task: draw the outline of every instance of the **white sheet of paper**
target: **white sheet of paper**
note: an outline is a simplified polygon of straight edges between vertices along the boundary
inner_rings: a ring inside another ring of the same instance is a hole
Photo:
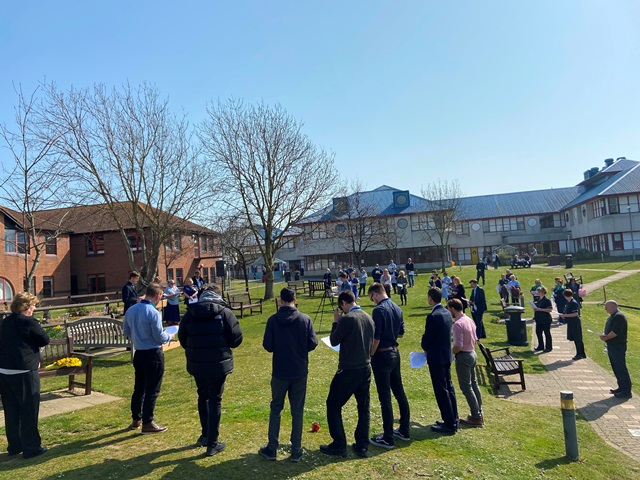
[[[174,326],[168,326],[165,330],[165,332],[171,335],[173,335],[177,333],[179,329],[180,328],[176,325],[172,325]]]
[[[340,345],[334,346],[331,345],[330,338],[329,336],[328,336],[321,339],[324,344],[325,344],[332,349],[339,352],[340,350]]]
[[[412,368],[419,368],[423,367],[426,363],[426,356],[425,352],[410,352],[409,356],[411,369]]]
[[[536,305],[533,300],[530,300],[528,303],[530,304],[532,308],[536,308]]]

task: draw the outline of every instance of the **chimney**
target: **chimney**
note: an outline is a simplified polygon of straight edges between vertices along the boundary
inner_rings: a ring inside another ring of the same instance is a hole
[[[616,161],[622,160],[626,160],[626,157],[618,157],[617,156]]]
[[[612,158],[608,158],[604,160],[605,166],[605,168],[609,167],[614,163],[614,159]],[[625,157],[620,157],[623,158]]]

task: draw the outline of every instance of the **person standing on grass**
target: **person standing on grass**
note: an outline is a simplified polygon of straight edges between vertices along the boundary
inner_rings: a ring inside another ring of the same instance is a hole
[[[401,373],[401,362],[397,339],[404,335],[404,323],[402,310],[388,298],[382,284],[375,283],[370,286],[368,291],[370,299],[377,306],[373,309],[372,316],[375,327],[374,338],[371,349],[371,362],[381,407],[383,426],[383,433],[370,438],[370,443],[383,448],[390,449],[394,448],[394,437],[406,441],[410,440],[410,413],[409,404],[403,387]],[[399,428],[394,430],[394,418],[391,397],[392,392],[398,403],[400,414]]]
[[[450,313],[441,303],[441,289],[433,287],[428,290],[428,302],[432,309],[426,319],[425,329],[421,344],[426,356],[435,396],[443,421],[437,421],[430,429],[437,433],[452,434],[456,433],[458,424],[458,413],[455,392],[451,378],[452,346],[451,348],[452,318]]]
[[[359,291],[359,296],[365,295],[367,284],[367,280],[368,276],[366,271],[364,267],[361,267],[360,270]]]
[[[478,281],[476,279],[472,279],[468,282],[470,283],[471,293],[469,304],[471,307],[473,321],[476,326],[476,333],[478,338],[486,338],[486,333],[483,321],[483,315],[487,308],[486,298],[484,290],[478,285]]]
[[[408,282],[409,288],[410,288],[414,287],[415,283],[415,265],[412,260],[411,258],[408,258],[405,268],[408,278]]]
[[[560,317],[567,323],[567,340],[574,341],[576,348],[576,354],[572,359],[573,361],[587,358],[585,354],[580,315],[580,305],[574,297],[572,290],[568,288],[564,290],[563,294],[567,302],[563,313]]]
[[[559,276],[554,279],[555,285],[553,291],[553,298],[556,305],[556,309],[559,314],[563,313],[567,302],[563,294],[565,288],[562,280]],[[559,323],[564,325],[564,321],[559,317]]]
[[[453,325],[453,343],[452,352],[455,357],[456,370],[460,389],[464,395],[472,413],[465,418],[458,419],[460,423],[475,427],[482,427],[484,423],[481,393],[477,383],[476,372],[477,356],[475,352],[475,346],[478,341],[475,323],[463,313],[462,302],[458,299],[452,299],[447,302],[447,309],[451,314],[455,321]]]
[[[404,270],[400,270],[397,281],[397,285],[398,293],[400,296],[401,301],[401,305],[407,305],[407,278],[405,274]]]
[[[482,260],[480,260],[476,265],[477,276],[478,282],[481,278],[482,280],[482,284],[484,287],[485,283],[485,271],[487,267],[486,263]]]
[[[451,378],[451,363],[452,359],[451,348],[451,337],[452,321],[451,314],[442,304],[442,291],[438,288],[432,286],[427,293],[427,300],[432,308],[431,313],[427,315],[427,319],[422,337],[422,348],[426,356],[434,392],[443,422],[438,421],[430,427],[435,433],[455,433],[458,429],[458,406],[456,402],[456,395]]]
[[[352,292],[348,290],[340,293],[338,297],[338,308],[334,312],[334,320],[330,337],[331,346],[340,346],[338,369],[332,380],[326,403],[329,432],[333,440],[331,444],[319,446],[323,454],[347,457],[347,442],[342,419],[342,408],[353,395],[356,399],[358,418],[355,434],[355,442],[351,446],[355,454],[363,458],[368,456],[370,412],[371,348],[374,335],[374,323],[371,317],[357,305]]]
[[[198,440],[199,445],[207,446],[205,456],[212,456],[224,450],[226,446],[224,442],[219,441],[219,427],[221,415],[221,401],[227,376],[232,373],[234,367],[232,349],[238,347],[243,341],[242,331],[236,317],[220,295],[220,287],[212,284],[202,292],[197,303],[191,304],[183,318],[178,333],[181,346],[185,349],[187,371],[194,377],[197,388],[198,400],[198,410],[201,427],[201,435]]]
[[[50,339],[40,324],[32,315],[39,301],[37,297],[27,292],[21,292],[14,295],[10,307],[12,314],[0,320],[0,393],[5,421],[5,431],[8,445],[7,450],[10,457],[20,454],[26,459],[38,456],[46,452],[47,448],[42,446],[38,426],[40,399],[40,378],[38,372],[40,357],[40,348],[49,344]]]
[[[551,313],[553,309],[551,301],[546,297],[547,289],[543,286],[538,286],[536,295],[539,299],[535,301],[534,318],[536,325],[536,333],[538,344],[535,350],[538,351],[551,352],[553,347],[552,342],[551,331],[550,331],[552,320]],[[543,333],[546,340],[546,345],[543,339]]]
[[[123,326],[123,334],[132,339],[134,350],[133,364],[135,373],[134,389],[131,400],[132,423],[128,426],[132,431],[142,427],[141,434],[154,434],[166,431],[168,427],[157,425],[154,421],[154,411],[157,398],[160,392],[165,366],[162,345],[173,339],[173,335],[164,332],[160,313],[156,308],[157,303],[162,299],[163,293],[162,287],[155,283],[150,283],[147,289],[144,299],[129,308],[125,314]]]
[[[170,325],[176,325],[180,323],[179,298],[180,294],[179,290],[175,285],[175,280],[169,278],[167,285],[164,290],[164,296],[167,300],[167,304],[164,309],[164,320]]]
[[[267,320],[263,341],[263,348],[267,351],[273,353],[272,362],[271,395],[268,437],[268,444],[259,449],[259,454],[269,460],[276,460],[279,438],[281,414],[284,407],[284,398],[288,396],[292,415],[291,442],[291,462],[299,462],[302,456],[302,436],[304,407],[306,396],[308,369],[308,353],[316,348],[318,343],[310,317],[296,309],[296,295],[294,290],[284,287],[280,293],[280,306],[277,313]]]
[[[127,283],[123,286],[122,291],[122,299],[124,307],[124,313],[126,314],[127,310],[138,302],[139,298],[137,292],[136,285],[140,278],[140,274],[136,271],[132,271],[129,275],[129,279]]]
[[[619,310],[617,302],[610,300],[605,303],[605,310],[609,315],[604,328],[604,334],[599,338],[607,344],[607,352],[613,372],[617,380],[618,388],[609,390],[616,398],[627,399],[632,398],[632,385],[628,370],[626,363],[627,339],[627,320],[624,314]]]

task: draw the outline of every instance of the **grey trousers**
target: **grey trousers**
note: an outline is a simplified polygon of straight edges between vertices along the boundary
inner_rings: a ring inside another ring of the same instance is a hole
[[[482,400],[480,391],[478,387],[475,369],[477,361],[477,356],[474,350],[471,352],[459,352],[455,358],[456,370],[459,382],[459,386],[466,399],[471,411],[471,416],[475,418],[482,418]]]
[[[281,419],[281,414],[284,407],[284,396],[288,394],[292,418],[292,428],[290,440],[293,449],[300,449],[302,436],[304,406],[306,397],[307,376],[304,377],[296,380],[288,380],[272,377],[271,381],[272,399],[270,406],[270,411],[268,437],[268,448],[273,451],[277,451],[279,444],[279,435]]]

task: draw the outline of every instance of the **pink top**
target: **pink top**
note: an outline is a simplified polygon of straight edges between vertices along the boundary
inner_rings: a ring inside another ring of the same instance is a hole
[[[474,350],[475,345],[478,340],[476,333],[476,326],[472,319],[461,312],[460,316],[456,317],[455,322],[453,325],[453,338],[454,346],[460,347],[462,352],[470,352]]]

